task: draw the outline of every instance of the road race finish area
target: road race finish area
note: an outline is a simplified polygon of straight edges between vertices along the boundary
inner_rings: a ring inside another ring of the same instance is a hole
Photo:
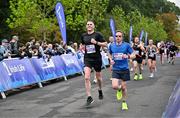
[[[159,59],[158,57],[157,66],[157,71],[155,74],[155,78],[153,79],[148,78],[149,74],[146,65],[143,72],[144,80],[138,81],[133,81],[133,75],[131,72],[131,81],[127,82],[128,90],[128,99],[129,111],[121,111],[121,105],[116,99],[116,95],[115,91],[111,88],[110,73],[108,69],[103,69],[102,73],[104,82],[103,83],[104,98],[102,101],[98,100],[98,90],[95,84],[92,85],[92,95],[95,101],[91,106],[87,108],[84,106],[86,102],[86,98],[84,84],[83,76],[72,77],[66,81],[56,82],[48,85],[42,88],[38,88],[32,89],[19,93],[12,95],[7,96],[7,99],[3,100],[0,100],[0,110],[1,118],[37,118],[35,117],[42,118],[62,118],[66,117],[71,118],[124,118],[129,118],[131,117],[136,118],[143,117],[156,118],[160,118],[165,110],[168,103],[169,98],[180,76],[179,72],[180,68],[180,58],[176,58],[175,65],[172,65],[166,62],[164,65],[160,65]],[[93,82],[93,77],[91,79]]]

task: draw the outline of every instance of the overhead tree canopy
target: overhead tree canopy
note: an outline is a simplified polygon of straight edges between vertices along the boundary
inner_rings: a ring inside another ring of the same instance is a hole
[[[170,39],[177,40],[179,35],[177,29],[177,22],[175,22],[171,19],[176,19],[176,15],[180,15],[180,8],[174,5],[175,4],[165,0],[153,0],[149,1],[145,0],[55,0],[57,1],[51,0],[3,0],[0,1],[3,5],[0,4],[0,21],[0,36],[3,37],[6,35],[12,35],[9,31],[13,32],[17,32],[21,39],[21,41],[26,42],[29,36],[34,36],[38,39],[42,39],[52,41],[57,38],[56,35],[60,33],[54,9],[55,5],[58,1],[62,2],[65,10],[66,23],[67,27],[67,40],[80,42],[80,37],[81,33],[85,31],[85,24],[88,19],[94,20],[96,25],[96,30],[102,32],[106,38],[111,34],[109,25],[109,21],[110,17],[114,17],[116,23],[116,27],[124,31],[126,35],[126,38],[128,38],[129,28],[131,19],[133,26],[133,35],[138,35],[143,28],[148,33],[149,38],[152,38],[157,41],[162,40]],[[168,23],[172,23],[169,27]]]

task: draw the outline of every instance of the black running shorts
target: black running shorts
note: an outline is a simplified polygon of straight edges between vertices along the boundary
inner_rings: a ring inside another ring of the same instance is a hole
[[[134,59],[133,60],[133,61],[137,61],[138,64],[142,64],[142,58],[136,58]]]
[[[93,67],[96,72],[101,72],[102,62],[102,60],[90,61],[86,61],[88,60],[84,61],[85,67],[88,67],[92,69]]]
[[[148,57],[148,59],[150,59],[154,61],[156,60],[156,56],[154,57]]]
[[[120,70],[122,71],[118,70],[113,70],[112,74],[112,78],[120,79],[124,81],[129,81],[130,79],[130,74],[129,70]]]

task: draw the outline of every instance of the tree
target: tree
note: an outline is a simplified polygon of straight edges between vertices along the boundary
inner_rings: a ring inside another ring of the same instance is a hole
[[[175,33],[177,29],[178,24],[178,20],[177,16],[173,13],[165,13],[161,15],[158,15],[156,18],[156,19],[161,22],[162,22],[163,26],[164,24],[164,29],[168,34],[168,38],[172,40],[174,40],[174,35],[177,33]]]
[[[9,33],[10,33],[10,29],[7,25],[6,22],[6,18],[8,18],[10,13],[9,12],[9,1],[7,0],[1,0],[0,3],[0,38],[10,38]]]
[[[53,7],[55,3],[55,2],[43,0],[44,1],[38,0],[10,0],[10,6],[11,14],[9,18],[7,20],[8,26],[12,29],[18,32],[20,36],[24,35],[24,33],[26,33],[30,35],[33,35],[39,38],[42,37],[43,37],[44,41],[46,38],[46,34],[50,32],[51,33],[53,29],[52,28],[54,24],[53,22],[54,17],[50,15],[50,12],[53,11],[54,8]]]
[[[61,1],[64,6],[65,10],[66,20],[68,35],[69,40],[74,40],[79,42],[80,40],[80,35],[85,29],[85,23],[90,19],[94,21],[95,21],[96,28],[97,30],[102,29],[102,24],[104,23],[107,5],[109,0],[61,0]]]
[[[123,30],[125,34],[127,34],[129,33],[130,21],[132,21],[133,29],[133,36],[139,36],[142,29],[147,32],[148,32],[149,36],[148,37],[153,39],[155,41],[165,40],[167,39],[167,35],[163,28],[163,24],[150,18],[144,16],[137,10],[131,12],[126,15],[125,16],[125,12],[119,7],[117,5],[116,7],[112,9],[111,13],[115,20],[117,29]],[[125,35],[126,39],[128,38],[128,35]]]
[[[141,14],[147,17],[154,17],[157,15],[155,14],[160,14],[170,12],[172,12],[178,15],[180,15],[180,8],[176,6],[175,5],[175,4],[166,0],[110,0],[108,6],[107,12],[110,13],[112,9],[116,6],[118,6],[122,8],[125,13],[126,14],[127,14],[137,9],[137,10],[141,12]]]

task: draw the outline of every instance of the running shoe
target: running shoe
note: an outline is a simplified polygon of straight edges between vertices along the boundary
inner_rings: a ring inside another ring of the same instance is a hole
[[[135,73],[134,80],[138,80],[138,75],[136,74]]]
[[[139,80],[142,80],[143,78],[142,74],[139,74]]]
[[[94,85],[95,84],[97,83],[97,79],[95,78],[93,81]]]
[[[131,68],[130,71],[133,72],[133,68]]]
[[[90,96],[88,96],[86,106],[88,106],[94,102],[93,98]]]
[[[116,95],[117,99],[117,100],[121,100],[122,98],[122,89],[118,90],[117,91]]]
[[[102,100],[103,98],[103,94],[102,90],[98,90],[99,95],[99,99]]]
[[[124,102],[123,100],[122,105],[122,110],[128,110],[128,106],[125,100]]]
[[[152,73],[152,79],[154,77],[154,73]]]
[[[149,77],[152,78],[154,77],[154,74],[152,72]]]

